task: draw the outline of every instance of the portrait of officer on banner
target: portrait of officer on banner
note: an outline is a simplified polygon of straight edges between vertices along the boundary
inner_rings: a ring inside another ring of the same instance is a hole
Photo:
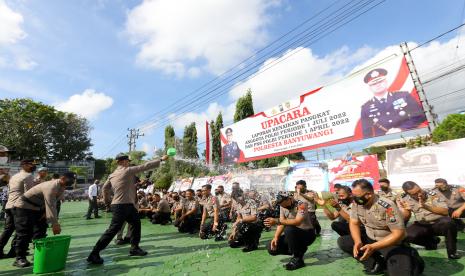
[[[239,161],[240,155],[241,150],[240,150],[238,145],[237,142],[233,141],[233,131],[231,128],[227,128],[225,132],[226,136],[227,144],[223,147],[222,151],[223,163],[227,165],[236,163]]]
[[[388,71],[382,68],[378,68],[370,71],[364,76],[364,82],[368,85],[370,90],[373,94],[372,98],[362,105],[361,110],[361,121],[364,138],[368,138],[390,134],[412,129],[417,128],[426,121],[426,117],[422,108],[418,102],[411,96],[409,92],[403,91],[388,91],[389,86],[386,77]]]

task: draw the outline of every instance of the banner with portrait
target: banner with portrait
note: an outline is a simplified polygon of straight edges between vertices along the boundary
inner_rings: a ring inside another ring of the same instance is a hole
[[[416,90],[412,81],[405,58],[401,53],[390,56],[382,61],[357,71],[343,79],[330,85],[313,90],[265,111],[221,129],[222,157],[223,164],[231,164],[250,161],[304,151],[327,146],[406,131],[427,126],[427,121]]]
[[[437,178],[445,178],[450,184],[465,185],[465,162],[462,162],[465,152],[465,138],[438,143],[430,146],[409,149],[407,148],[388,150],[386,155],[387,171],[388,177],[391,182],[391,187],[400,188],[405,181],[413,181],[421,186],[426,188],[434,186],[434,180]]]
[[[297,181],[302,180],[306,181],[307,185],[307,189],[319,192],[324,191],[328,191],[328,176],[326,167],[326,163],[318,162],[306,162],[302,163],[299,163],[290,167],[286,181],[285,191],[295,191],[295,186]]]
[[[380,177],[379,172],[378,160],[376,155],[352,156],[351,155],[344,159],[328,161],[327,163],[328,167],[328,174],[330,189],[332,192],[334,188],[334,184],[338,183],[347,186],[351,186],[352,182],[358,179],[364,178],[371,182],[374,186],[375,190],[379,189],[379,184],[378,182]]]

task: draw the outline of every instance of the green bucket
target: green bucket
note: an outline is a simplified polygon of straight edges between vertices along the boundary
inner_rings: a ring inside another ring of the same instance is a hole
[[[65,267],[67,257],[71,238],[71,236],[67,235],[62,235],[60,236],[56,236],[48,237],[40,239],[34,241],[34,260],[33,273],[37,274],[55,272],[63,270]]]

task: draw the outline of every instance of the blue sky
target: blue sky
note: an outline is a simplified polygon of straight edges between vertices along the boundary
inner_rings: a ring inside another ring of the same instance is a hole
[[[203,0],[105,1],[58,1],[0,0],[0,98],[28,97],[55,106],[60,109],[77,112],[88,118],[93,128],[91,135],[94,146],[92,150],[95,157],[109,157],[127,149],[127,127],[141,127],[146,135],[137,141],[138,148],[149,151],[162,146],[164,124],[140,123],[154,117],[155,112],[172,107],[180,97],[189,97],[194,90],[335,1],[293,1],[277,0],[211,1]],[[388,0],[376,8],[300,52],[294,59],[290,59],[286,71],[290,76],[280,84],[279,91],[290,91],[278,95],[274,87],[267,87],[266,80],[247,80],[221,97],[206,103],[173,121],[178,136],[182,136],[182,127],[192,121],[198,122],[199,142],[203,142],[204,126],[199,124],[206,119],[214,119],[219,111],[223,112],[227,121],[232,115],[234,101],[249,87],[253,88],[256,112],[272,106],[286,99],[339,78],[356,66],[362,64],[379,53],[404,41],[420,43],[463,22],[464,1],[400,1]],[[461,60],[465,55],[461,47],[465,41],[458,32],[454,32],[434,44],[423,47],[414,53],[420,72],[427,72],[438,66]],[[464,81],[448,80],[425,88],[429,97],[464,87]],[[436,106],[442,116],[465,106],[463,99],[447,101],[447,97]],[[333,152],[360,147],[374,141],[334,147]],[[282,75],[277,65],[267,76]],[[308,79],[294,79],[302,72],[308,75]],[[170,118],[178,117],[179,113],[173,112]],[[337,4],[342,5],[348,1],[339,0]],[[165,116],[154,119],[169,120]]]

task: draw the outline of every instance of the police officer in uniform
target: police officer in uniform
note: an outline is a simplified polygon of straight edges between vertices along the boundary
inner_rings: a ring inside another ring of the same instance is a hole
[[[458,259],[461,257],[457,252],[457,226],[448,215],[448,210],[447,205],[443,198],[433,191],[426,191],[421,189],[415,182],[407,181],[402,187],[407,196],[400,201],[405,221],[409,219],[412,212],[415,216],[415,222],[407,228],[407,241],[416,244],[424,246],[427,249],[436,249],[439,238],[435,237],[438,235],[445,236],[445,242],[449,259]]]
[[[294,196],[295,200],[306,202],[309,208],[308,211],[310,218],[311,224],[313,227],[317,236],[319,236],[321,231],[321,227],[316,215],[317,203],[324,206],[324,200],[320,200],[317,193],[315,191],[307,190],[306,187],[306,183],[303,179],[296,182],[296,193]]]
[[[386,267],[388,275],[418,275],[422,273],[424,264],[415,249],[401,244],[406,234],[403,218],[398,208],[394,202],[386,198],[383,198],[376,195],[370,182],[365,179],[360,179],[353,182],[352,189],[354,202],[350,214],[350,220],[349,225],[351,235],[341,236],[338,240],[338,244],[341,249],[361,262],[365,268],[365,273],[370,274],[375,274],[383,272]],[[360,227],[362,223],[365,227],[366,231],[366,236],[361,232]]]
[[[347,186],[342,186],[338,192],[338,200],[329,199],[328,203],[336,210],[332,211],[328,209],[327,205],[324,205],[323,210],[325,214],[329,219],[334,221],[331,224],[331,228],[340,236],[350,235],[349,223],[350,217],[350,213],[352,202],[352,196],[351,189]]]
[[[312,244],[316,238],[316,235],[310,220],[310,217],[308,213],[308,205],[306,202],[298,201],[286,193],[279,193],[275,202],[280,206],[280,214],[279,218],[266,218],[264,222],[265,226],[270,227],[274,225],[278,225],[273,239],[268,243],[267,248],[270,255],[292,255],[291,261],[283,266],[288,270],[294,270],[305,266],[303,259],[304,255],[307,250],[308,246]]]
[[[13,265],[20,267],[26,267],[32,265],[26,258],[29,243],[33,237],[34,226],[40,226],[39,222],[43,215],[43,211],[45,208],[45,216],[47,221],[51,223],[53,234],[56,235],[61,233],[61,228],[57,217],[56,202],[62,195],[66,187],[72,186],[75,180],[75,174],[71,172],[65,172],[60,178],[41,183],[33,187],[27,191],[14,203],[15,211],[15,222],[17,239],[15,243],[16,251],[16,260]]]
[[[6,218],[5,221],[4,230],[0,236],[0,258],[6,257],[11,258],[15,256],[15,245],[16,235],[11,244],[11,248],[8,254],[5,257],[3,250],[5,246],[15,230],[14,216],[15,212],[14,207],[15,202],[27,191],[33,187],[34,183],[32,174],[35,170],[36,166],[34,165],[34,161],[30,159],[26,159],[21,161],[21,170],[10,179],[9,184],[9,191],[7,203],[5,207]]]
[[[219,203],[216,197],[211,194],[211,187],[210,183],[202,186],[203,199],[204,203],[203,206],[203,210],[200,227],[200,231],[199,235],[201,239],[208,239],[210,236],[215,235],[215,241],[220,241],[224,239],[223,236],[227,227],[227,226],[224,222],[219,215]]]
[[[224,192],[224,187],[221,185],[219,185],[216,190],[215,196],[217,197],[219,204],[220,212],[219,214],[222,220],[226,222],[229,221],[229,214],[231,210],[231,206],[232,200],[230,195]]]
[[[246,246],[241,250],[244,252],[249,252],[258,249],[259,240],[263,229],[263,224],[258,220],[257,211],[257,204],[254,200],[250,198],[246,198],[242,195],[235,193],[234,198],[238,205],[237,218],[232,228],[232,232],[229,238],[229,244],[231,248],[236,248],[242,246]]]
[[[463,222],[460,218],[465,218],[465,188],[457,185],[449,185],[447,181],[443,178],[439,178],[435,180],[435,188],[433,189],[437,194],[442,196],[445,198],[449,211],[449,215],[453,218],[457,225],[459,229],[463,230],[464,226]]]
[[[381,68],[377,68],[368,72],[364,78],[364,81],[373,93],[374,97],[365,103],[361,109],[361,120],[364,139],[398,132],[415,128],[426,121],[426,117],[421,107],[415,99],[411,96],[409,92],[400,91],[388,92],[388,84],[386,79],[387,71]]]
[[[396,202],[398,198],[398,197],[397,193],[393,192],[391,188],[390,187],[390,182],[389,180],[385,178],[381,178],[378,182],[380,186],[380,190],[376,192],[378,196],[381,197],[387,198],[394,202]]]
[[[226,138],[228,142],[223,148],[223,152],[222,155],[223,159],[223,163],[227,165],[237,163],[240,157],[240,150],[238,146],[237,142],[233,141],[233,132],[231,128],[227,128],[225,134],[226,134]]]
[[[103,260],[100,256],[100,251],[104,250],[121,228],[125,221],[132,226],[130,256],[144,256],[148,253],[139,247],[141,228],[141,224],[137,209],[136,180],[135,176],[142,172],[158,167],[160,163],[168,158],[165,154],[160,160],[152,160],[138,166],[130,166],[130,161],[128,155],[124,154],[118,154],[116,158],[118,166],[112,174],[111,173],[102,188],[104,195],[109,195],[109,190],[113,189],[112,210],[113,216],[109,227],[97,242],[87,259],[88,262],[94,264],[103,264]]]
[[[200,221],[200,209],[199,204],[194,195],[195,191],[189,188],[186,192],[186,197],[183,203],[182,215],[178,220],[179,222],[178,227],[178,231],[182,233],[188,233],[193,234],[199,229]]]

